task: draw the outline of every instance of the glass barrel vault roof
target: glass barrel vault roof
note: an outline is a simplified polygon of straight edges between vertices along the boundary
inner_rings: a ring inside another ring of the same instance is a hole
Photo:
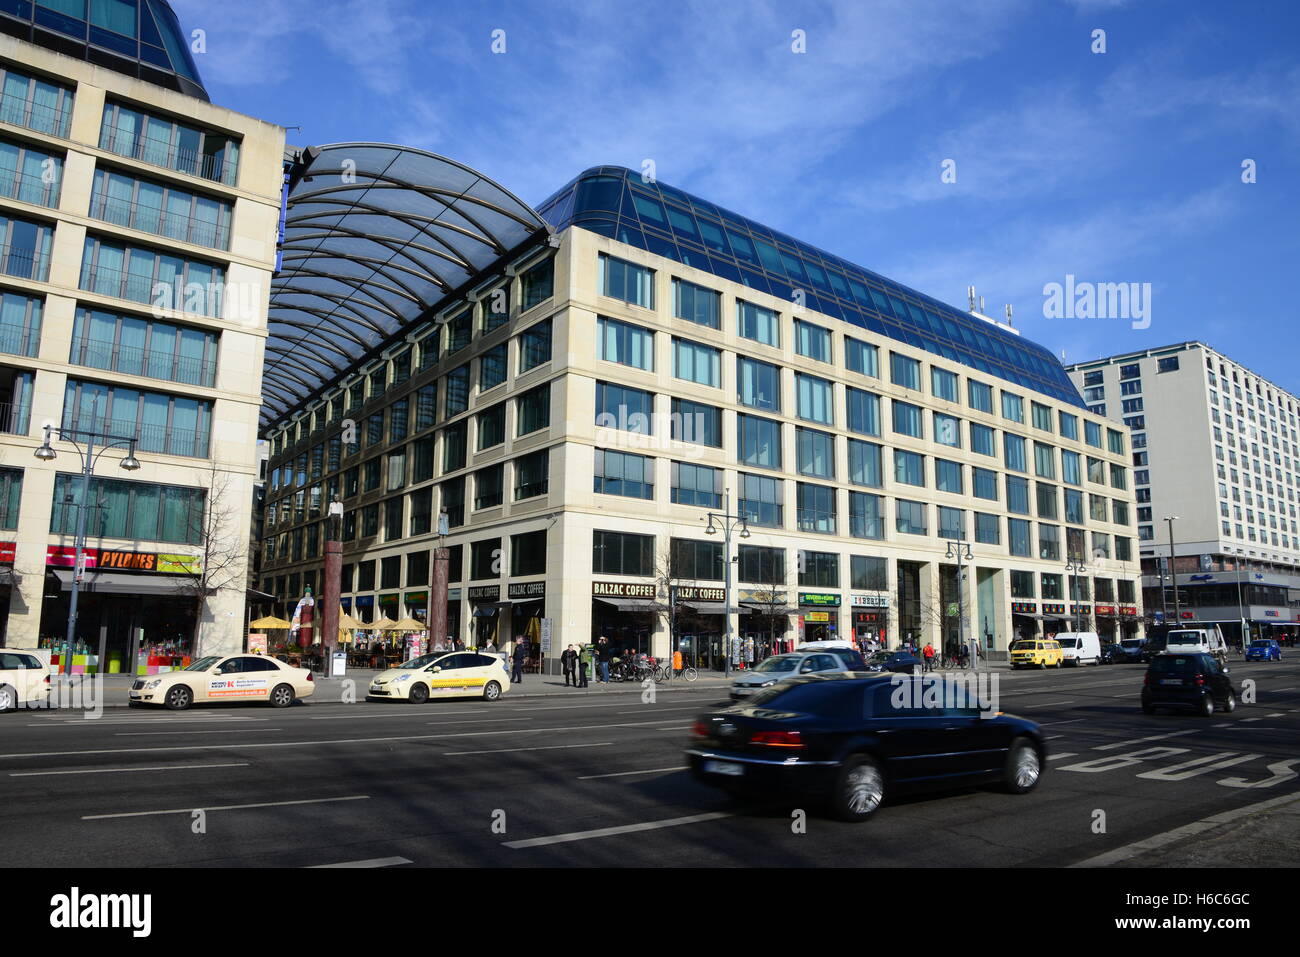
[[[307,148],[289,173],[280,267],[271,284],[261,419],[264,428],[281,418],[436,309],[485,270],[548,233],[545,223],[531,208],[495,182],[463,164],[416,149],[378,143],[346,143]]]
[[[540,205],[537,212],[557,231],[574,225],[792,302],[796,288],[804,291],[806,307],[1082,408],[1087,408],[1073,383],[1050,350],[997,326],[856,265],[663,183],[644,183],[640,174],[622,167],[601,166],[586,170]]]

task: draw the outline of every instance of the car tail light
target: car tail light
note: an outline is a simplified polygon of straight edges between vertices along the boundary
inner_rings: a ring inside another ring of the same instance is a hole
[[[1203,674],[1197,674],[1194,679],[1197,686],[1205,686],[1205,679]]]
[[[312,672],[308,671],[306,680],[309,682],[314,682],[314,677]]]
[[[751,744],[765,746],[803,748],[800,732],[796,731],[758,731],[750,739]]]
[[[47,673],[44,678],[44,683],[49,684],[51,683],[50,675]]]
[[[692,731],[692,735],[698,737],[709,737],[709,727],[702,721],[698,720],[693,724]]]
[[[1144,686],[1150,686],[1151,682],[1150,675],[1149,673],[1143,675],[1144,677],[1143,682]]]

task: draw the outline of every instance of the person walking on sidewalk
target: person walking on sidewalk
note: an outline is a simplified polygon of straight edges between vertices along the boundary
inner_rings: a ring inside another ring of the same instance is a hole
[[[579,655],[579,670],[580,682],[578,687],[585,688],[589,687],[589,675],[592,664],[592,646],[588,643],[583,646]]]
[[[519,636],[515,642],[512,656],[513,666],[512,677],[511,679],[512,683],[522,683],[522,675],[524,664],[527,659],[528,651],[527,647],[528,643],[525,637]]]
[[[596,651],[596,655],[600,672],[599,682],[603,684],[608,684],[610,679],[609,675],[610,663],[612,652],[606,638],[600,637]]]
[[[928,641],[923,651],[924,661],[924,671],[931,671],[934,669],[935,657],[936,652],[931,642]]]
[[[577,662],[578,656],[574,645],[570,644],[561,656],[561,661],[566,687],[572,683],[575,688],[578,684],[577,673]]]

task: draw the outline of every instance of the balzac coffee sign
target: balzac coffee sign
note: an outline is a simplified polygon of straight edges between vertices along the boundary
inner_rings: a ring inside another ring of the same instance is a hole
[[[652,584],[646,584],[627,582],[612,582],[592,581],[592,595],[596,597],[637,598],[655,599],[656,595],[656,586]]]

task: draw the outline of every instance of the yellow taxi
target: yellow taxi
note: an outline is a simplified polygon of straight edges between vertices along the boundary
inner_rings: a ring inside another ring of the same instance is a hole
[[[1055,640],[1043,638],[1017,640],[1010,647],[1010,659],[1013,670],[1023,666],[1054,667],[1061,668],[1064,658],[1062,646]]]
[[[405,700],[415,704],[422,704],[431,698],[480,697],[488,701],[498,700],[510,687],[510,678],[504,657],[468,651],[453,652],[437,651],[409,660],[374,677],[367,693],[367,700]]]
[[[185,710],[195,703],[246,701],[269,703],[275,707],[287,707],[298,699],[310,697],[316,690],[311,670],[291,666],[274,658],[256,654],[241,654],[228,656],[208,656],[197,660],[183,670],[139,678],[133,683],[129,696],[130,705],[161,705],[173,710]]]

